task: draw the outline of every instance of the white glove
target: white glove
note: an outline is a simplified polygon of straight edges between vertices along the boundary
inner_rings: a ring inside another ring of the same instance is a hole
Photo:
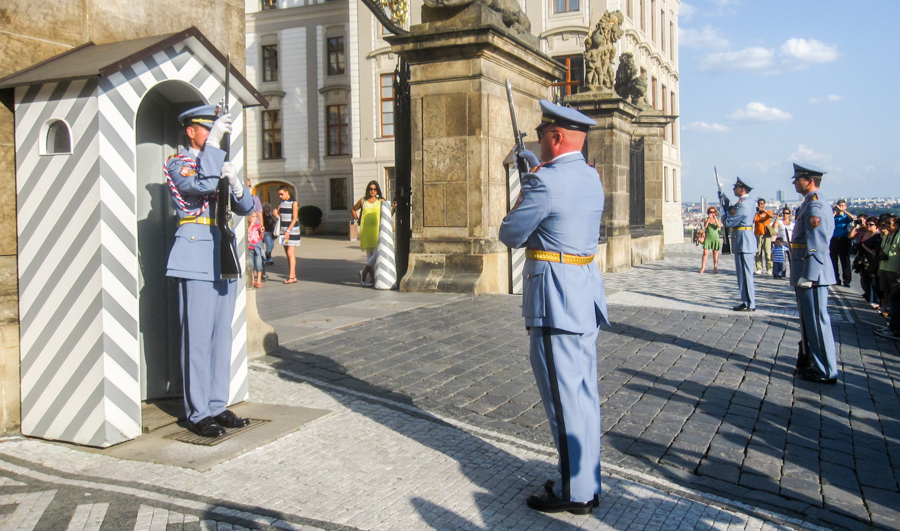
[[[244,188],[238,179],[236,169],[232,162],[228,161],[223,163],[222,172],[222,176],[228,179],[232,192],[238,200],[242,197]]]
[[[208,137],[206,143],[219,149],[222,138],[225,134],[232,132],[232,119],[230,113],[225,113],[215,121],[211,129]]]
[[[800,277],[797,282],[796,286],[798,287],[805,288],[811,288],[813,285],[812,281],[803,277]]]

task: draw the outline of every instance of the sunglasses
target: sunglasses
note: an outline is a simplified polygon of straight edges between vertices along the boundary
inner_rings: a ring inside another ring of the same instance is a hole
[[[559,133],[562,131],[558,130],[539,130],[541,131],[537,131],[537,137],[539,141],[541,141],[543,136],[548,133]]]
[[[367,191],[377,191],[377,188],[371,187],[367,189],[369,190]]]

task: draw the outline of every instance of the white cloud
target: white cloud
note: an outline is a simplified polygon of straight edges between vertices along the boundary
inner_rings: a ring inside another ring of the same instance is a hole
[[[822,98],[810,98],[808,102],[812,104],[831,103],[835,103],[841,100],[840,96],[832,94]]]
[[[830,155],[817,153],[811,149],[801,144],[800,144],[796,152],[789,157],[790,162],[796,162],[801,163],[805,162],[822,166],[827,169],[826,165],[832,158]]]
[[[708,132],[713,133],[721,133],[730,131],[729,127],[716,123],[711,124],[704,122],[692,122],[682,126],[682,131]]]
[[[679,45],[691,48],[715,50],[724,49],[729,46],[729,41],[725,38],[720,36],[717,31],[710,26],[706,26],[699,30],[691,28],[679,27]]]
[[[696,9],[693,5],[682,2],[679,8],[679,22],[688,22],[696,11]]]
[[[761,47],[752,47],[747,49],[731,52],[721,52],[708,55],[700,64],[700,69],[705,71],[720,72],[743,71],[763,71],[771,69],[773,65],[774,51]]]
[[[768,107],[759,102],[750,102],[743,109],[739,109],[727,117],[730,119],[739,122],[757,122],[782,121],[792,119],[792,115],[784,111],[772,107]]]
[[[875,166],[871,165],[866,165],[863,169],[864,172],[867,173],[873,173],[877,171],[877,169]]]
[[[803,63],[821,63],[830,62],[836,60],[839,55],[836,45],[827,45],[817,40],[811,39],[792,38],[785,42],[780,48],[781,54],[795,59]]]

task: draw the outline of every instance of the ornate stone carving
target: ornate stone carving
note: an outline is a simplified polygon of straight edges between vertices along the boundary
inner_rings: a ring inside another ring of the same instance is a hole
[[[648,86],[646,78],[640,76],[632,54],[628,52],[621,54],[615,80],[615,90],[618,95],[627,101],[643,109],[648,106],[645,96]]]
[[[607,10],[597,23],[592,33],[585,40],[585,87],[587,92],[612,92],[614,87],[614,75],[613,64],[615,57],[615,44],[624,33],[621,25],[624,21],[624,15],[617,9],[614,13]]]
[[[510,32],[516,35],[523,34],[530,34],[531,29],[531,25],[530,21],[524,13],[516,0],[424,0],[425,5],[431,8],[459,8],[468,6],[472,4],[479,3],[498,13],[502,18],[504,24]]]

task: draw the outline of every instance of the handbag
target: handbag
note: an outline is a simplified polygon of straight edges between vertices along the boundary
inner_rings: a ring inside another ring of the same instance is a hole
[[[777,235],[777,231],[775,227],[769,224],[768,224],[766,225],[765,226],[765,236],[770,237],[774,237]]]
[[[699,245],[701,245],[705,243],[706,234],[705,230],[703,230],[698,232],[697,241]]]

